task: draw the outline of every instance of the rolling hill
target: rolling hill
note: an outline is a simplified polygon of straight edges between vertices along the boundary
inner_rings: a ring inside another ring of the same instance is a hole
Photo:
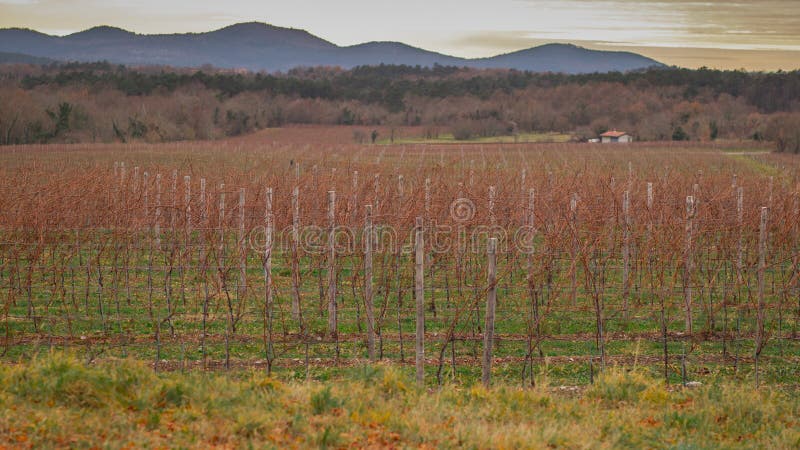
[[[32,30],[16,28],[0,29],[0,52],[19,54],[61,61],[91,62],[105,60],[113,63],[131,65],[166,65],[182,67],[198,67],[207,64],[222,68],[274,71],[282,71],[301,66],[337,66],[349,68],[361,65],[396,64],[431,66],[435,64],[484,68],[503,68],[544,72],[583,73],[638,70],[663,64],[635,53],[597,51],[566,44],[551,44],[487,58],[466,59],[429,51],[397,42],[372,42],[351,46],[339,46],[299,29],[283,28],[261,23],[242,23],[205,33],[143,35],[112,27],[102,26],[61,37],[48,35]]]

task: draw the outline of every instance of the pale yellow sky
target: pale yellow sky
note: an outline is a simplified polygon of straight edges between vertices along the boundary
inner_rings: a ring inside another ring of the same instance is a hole
[[[0,0],[0,27],[23,27],[61,35],[100,25],[111,25],[142,33],[201,32],[244,21],[260,21],[286,27],[301,28],[342,46],[375,40],[394,40],[456,56],[475,57],[504,53],[550,42],[570,42],[590,48],[635,51],[672,65],[757,70],[800,69],[800,0],[731,1],[645,0],[594,1],[590,0],[311,0],[228,0],[223,2],[198,0],[141,0]]]

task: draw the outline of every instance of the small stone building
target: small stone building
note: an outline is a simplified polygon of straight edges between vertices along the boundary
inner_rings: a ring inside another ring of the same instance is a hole
[[[612,130],[604,133],[600,135],[600,139],[602,143],[628,143],[633,142],[633,137],[625,132],[621,131]]]

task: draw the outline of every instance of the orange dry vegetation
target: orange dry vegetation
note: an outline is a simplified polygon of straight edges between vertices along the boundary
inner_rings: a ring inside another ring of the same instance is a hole
[[[605,342],[668,341],[721,344],[711,362],[728,364],[734,339],[756,348],[736,355],[736,364],[749,364],[769,345],[786,342],[790,355],[800,313],[792,296],[798,285],[798,166],[796,159],[755,149],[743,153],[737,144],[637,143],[620,147],[585,144],[428,145],[352,145],[353,127],[294,127],[219,142],[11,147],[0,150],[0,218],[3,307],[0,327],[5,354],[31,356],[41,342],[84,346],[91,356],[138,342],[151,355],[154,342],[172,368],[206,351],[205,340],[225,348],[225,362],[230,364],[230,345],[238,345],[242,364],[276,363],[294,367],[308,365],[302,344],[343,345],[343,361],[364,358],[364,253],[360,238],[366,205],[372,205],[375,226],[395,231],[396,240],[378,250],[374,272],[377,332],[390,359],[408,358],[413,314],[412,284],[413,263],[399,245],[410,245],[417,217],[423,218],[427,244],[428,362],[439,371],[452,350],[452,365],[475,366],[477,348],[446,348],[455,341],[480,344],[486,276],[485,237],[502,235],[497,287],[502,287],[497,336],[509,342],[502,356],[511,364],[531,363],[541,342],[560,336],[587,343],[593,354],[571,349],[564,357],[634,360],[639,354],[606,355]],[[256,245],[266,224],[266,189],[273,189],[272,218],[277,243],[291,243],[292,190],[299,189],[299,224],[320,231],[312,248],[275,247],[268,287],[261,269],[265,249]],[[337,333],[327,332],[327,243],[329,191],[336,191],[335,224],[354,230],[355,242],[335,254],[340,314]],[[666,377],[680,370],[674,355],[663,355]],[[455,244],[460,233],[476,236],[476,250]],[[641,360],[656,367],[663,357],[657,345]],[[291,312],[292,291],[299,291],[303,320]],[[334,361],[333,347],[320,347],[321,364]],[[513,238],[525,226],[530,248]],[[762,232],[762,208],[768,208]]]

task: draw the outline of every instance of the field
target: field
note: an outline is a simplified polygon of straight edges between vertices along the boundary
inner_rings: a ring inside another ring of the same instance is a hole
[[[178,402],[161,410],[208,440],[213,433],[228,433],[217,444],[369,446],[562,446],[735,446],[738,439],[773,448],[796,446],[800,352],[800,160],[753,143],[639,143],[623,146],[558,143],[458,143],[354,144],[351,127],[275,129],[227,141],[154,144],[23,146],[0,149],[0,263],[2,380],[43,377],[50,371],[72,371],[109,389],[121,379],[136,379],[135,385],[184,386]],[[217,414],[192,407],[260,389],[265,402],[289,411],[261,417],[244,411],[253,399]],[[64,403],[60,391],[52,391],[52,400],[73,415],[110,395],[78,383],[78,404]],[[159,445],[158,433],[174,434],[162,416],[134,446]],[[5,411],[31,393],[4,387],[0,405]],[[134,429],[119,423],[110,446],[122,446]],[[539,403],[535,421],[541,428],[528,429],[521,414]],[[116,393],[108,408],[125,409],[134,400]],[[39,445],[76,446],[45,432]],[[385,406],[372,406],[348,394],[387,399]],[[435,431],[427,424],[457,421],[456,429]],[[578,438],[579,430],[599,426],[594,414],[603,416],[601,430]],[[24,406],[27,415],[46,415],[37,402]],[[0,427],[20,431],[19,418],[6,418]],[[368,442],[371,431],[397,441]],[[691,428],[709,432],[693,441],[686,436]],[[113,369],[120,360],[133,375],[120,375]],[[491,434],[477,432],[495,421],[502,425]],[[100,425],[89,422],[84,431],[90,437]],[[744,426],[752,419],[765,425],[755,430]],[[395,407],[399,419],[380,419]],[[165,401],[143,396],[136,403]],[[182,436],[179,445],[200,445]],[[313,400],[328,388],[328,400]]]

